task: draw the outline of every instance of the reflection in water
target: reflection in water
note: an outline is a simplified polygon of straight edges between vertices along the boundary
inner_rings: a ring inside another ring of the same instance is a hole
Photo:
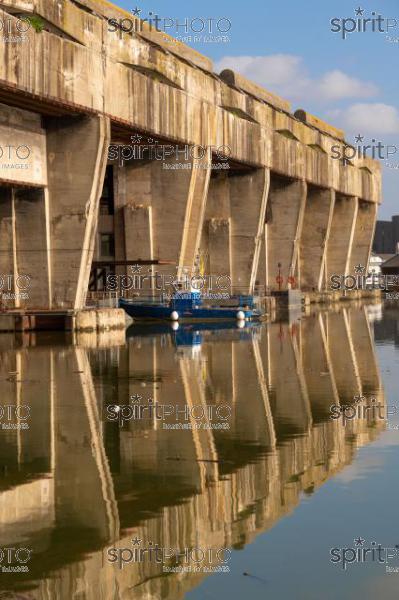
[[[242,548],[297,506],[304,491],[308,495],[353,460],[357,448],[375,439],[386,423],[367,410],[343,426],[341,419],[331,419],[330,405],[354,405],[354,395],[364,404],[373,396],[383,405],[384,400],[369,326],[364,308],[354,308],[315,314],[293,324],[279,323],[244,328],[172,330],[168,327],[131,327],[126,344],[100,348],[81,338],[77,345],[43,343],[0,352],[0,395],[3,405],[30,406],[29,430],[15,429],[0,431],[0,508],[1,530],[0,547],[24,546],[33,550],[28,573],[1,574],[1,590],[17,589],[25,597],[39,599],[180,599],[209,575],[203,573],[164,573],[162,564],[148,561],[128,564],[122,570],[107,561],[107,548],[132,548],[132,539],[139,539],[145,547],[151,542],[165,548]],[[131,407],[134,403],[173,407],[173,411],[158,419],[155,411],[145,410],[139,418],[127,418],[121,427],[118,419],[110,419],[115,404]],[[229,406],[228,428],[212,428],[217,408]],[[195,428],[197,407],[203,406],[207,427]],[[189,428],[167,428],[176,422],[176,412]]]

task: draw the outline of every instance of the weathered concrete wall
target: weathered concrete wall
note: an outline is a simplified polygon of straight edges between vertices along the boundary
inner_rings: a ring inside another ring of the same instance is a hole
[[[297,286],[300,280],[298,270],[299,264],[298,257],[306,200],[307,188],[305,182],[301,181],[272,180],[268,203],[267,226],[267,233],[266,281],[268,287],[273,290],[284,289]]]
[[[232,277],[233,285],[238,286],[239,291],[247,292],[253,289],[257,273],[262,239],[261,236],[264,226],[270,183],[270,169],[258,169],[248,174],[239,174],[234,177],[230,177],[230,196],[232,227]]]
[[[308,188],[307,198],[303,224],[300,248],[301,274],[301,288],[319,291],[325,286],[325,277],[324,272],[326,257],[327,245],[331,230],[331,226],[335,199],[335,192],[332,190],[323,190],[316,188]]]
[[[39,32],[30,26],[18,42],[0,44],[0,135],[5,145],[30,148],[29,157],[20,160],[24,168],[8,168],[4,155],[0,156],[0,185],[42,187],[44,202],[26,205],[16,221],[7,202],[2,209],[2,266],[8,273],[17,269],[17,239],[21,240],[24,222],[33,211],[42,242],[35,242],[36,259],[28,259],[27,249],[21,248],[24,267],[43,274],[39,290],[33,293],[25,306],[48,308],[81,308],[84,302],[97,232],[98,205],[110,141],[128,143],[133,132],[159,138],[159,144],[202,145],[206,150],[196,169],[185,159],[187,169],[173,170],[163,168],[176,160],[173,156],[161,161],[136,161],[116,169],[115,214],[115,259],[171,260],[179,275],[192,269],[199,249],[207,254],[207,268],[231,276],[233,286],[253,291],[256,281],[277,290],[278,263],[282,264],[283,289],[294,286],[322,291],[332,269],[347,269],[354,258],[367,264],[377,205],[381,200],[381,175],[377,161],[355,158],[350,166],[332,157],[332,149],[345,147],[344,132],[301,110],[292,113],[290,103],[228,69],[217,76],[209,59],[163,33],[151,31],[147,25],[133,35],[109,26],[108,18],[133,18],[131,14],[100,0],[4,0],[0,14],[16,27],[15,13],[34,14],[42,19],[43,30]],[[331,217],[333,194],[365,208],[352,229],[346,214],[341,217],[340,199]],[[208,166],[218,147],[228,148],[228,170],[215,177]],[[278,191],[272,182],[283,176],[286,186]]]
[[[99,208],[99,203],[105,171],[109,140],[109,122],[105,116],[90,117],[56,120],[52,121],[48,130],[48,154],[50,230],[52,287],[52,308],[59,307],[78,308],[82,306],[88,285],[91,263],[93,255]]]
[[[342,275],[348,275],[350,270],[350,259],[352,250],[354,234],[358,210],[358,199],[354,197],[337,196],[335,202],[327,251],[327,257],[326,262],[328,280],[333,274]]]
[[[11,107],[0,103],[0,180],[4,180],[22,185],[37,186],[47,186],[46,141],[46,133],[41,124],[40,115]]]
[[[20,306],[25,307],[51,308],[51,279],[49,221],[49,208],[47,199],[43,189],[20,189],[14,192],[13,196],[15,228],[15,247],[17,272],[21,275],[28,275],[30,279],[30,285],[27,291],[28,299],[21,299]]]
[[[369,262],[372,242],[373,239],[377,216],[377,206],[374,204],[363,202],[359,202],[358,210],[350,259],[350,267],[354,268],[355,266],[362,265],[366,271]]]
[[[302,111],[290,115],[290,104],[237,75],[217,77],[212,74],[212,62],[182,44],[167,44],[164,33],[151,32],[150,37],[155,38],[158,48],[151,44],[144,32],[133,36],[127,33],[110,31],[105,17],[128,16],[121,9],[98,2],[82,0],[81,4],[96,10],[91,14],[70,1],[54,2],[8,0],[7,5],[10,9],[22,8],[40,15],[44,20],[45,28],[40,34],[31,29],[26,34],[30,42],[17,44],[1,44],[0,49],[0,79],[3,86],[15,86],[15,91],[22,90],[38,97],[37,102],[49,100],[64,106],[68,103],[78,111],[105,112],[115,122],[185,143],[229,145],[233,158],[247,164],[268,166],[277,172],[299,178],[371,201],[379,201],[380,186],[378,164],[370,160],[354,160],[354,168],[348,168],[330,157],[332,144],[343,144],[343,133]],[[194,68],[186,62],[186,58],[202,68]],[[50,34],[48,22],[58,27]],[[166,55],[161,46],[168,48]]]

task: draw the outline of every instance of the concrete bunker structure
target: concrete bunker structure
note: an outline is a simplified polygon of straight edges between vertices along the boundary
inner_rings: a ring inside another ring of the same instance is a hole
[[[232,71],[214,74],[211,60],[178,41],[143,25],[138,33],[111,30],[108,19],[128,16],[122,9],[100,0],[3,0],[0,17],[16,30],[20,17],[39,16],[42,28],[29,27],[18,42],[0,44],[0,272],[8,282],[5,311],[76,311],[84,308],[87,294],[107,272],[126,273],[128,261],[142,261],[155,265],[160,272],[192,272],[200,255],[207,274],[230,276],[233,287],[249,294],[258,288],[268,293],[293,287],[314,294],[327,290],[330,274],[350,274],[356,264],[368,264],[378,205],[381,200],[380,163],[364,157],[346,161],[333,159],[332,148],[346,148],[344,132],[299,109],[293,113],[289,103]],[[29,276],[29,289],[19,293],[20,276]],[[130,160],[119,159],[134,152]]]

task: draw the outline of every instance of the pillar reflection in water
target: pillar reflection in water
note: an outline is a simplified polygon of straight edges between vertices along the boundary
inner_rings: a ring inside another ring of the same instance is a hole
[[[186,327],[131,328],[126,345],[96,345],[83,335],[75,345],[38,343],[0,352],[0,392],[3,404],[31,406],[29,428],[0,431],[1,478],[0,483],[1,546],[24,544],[33,550],[28,572],[18,577],[2,574],[2,590],[20,588],[30,598],[45,600],[78,596],[85,599],[134,598],[179,599],[206,577],[205,573],[175,573],[164,576],[162,564],[151,561],[128,564],[122,570],[107,561],[107,548],[132,548],[132,539],[137,537],[146,548],[150,542],[169,548],[239,548],[249,543],[297,506],[303,491],[310,493],[352,461],[357,448],[372,441],[386,425],[371,412],[363,411],[343,425],[342,419],[331,419],[331,406],[353,405],[358,408],[371,403],[372,396],[381,404],[385,403],[369,325],[364,308],[353,307],[312,315],[297,322],[214,329],[209,326],[202,331]],[[109,407],[149,403],[174,408],[161,418],[149,410],[123,424],[109,420]],[[229,415],[226,428],[213,428],[217,407]],[[204,414],[205,426],[197,429],[198,414]],[[188,425],[185,429],[172,428],[178,422]]]

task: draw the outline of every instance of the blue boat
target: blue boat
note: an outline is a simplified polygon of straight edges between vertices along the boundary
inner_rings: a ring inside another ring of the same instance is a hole
[[[262,313],[253,307],[253,300],[251,296],[240,297],[236,306],[204,306],[199,292],[178,292],[168,301],[163,302],[161,301],[142,301],[138,299],[131,300],[119,299],[119,307],[124,309],[127,314],[134,319],[138,320],[159,321],[199,321],[203,322],[216,320],[221,321],[243,321],[258,320],[262,318]]]

